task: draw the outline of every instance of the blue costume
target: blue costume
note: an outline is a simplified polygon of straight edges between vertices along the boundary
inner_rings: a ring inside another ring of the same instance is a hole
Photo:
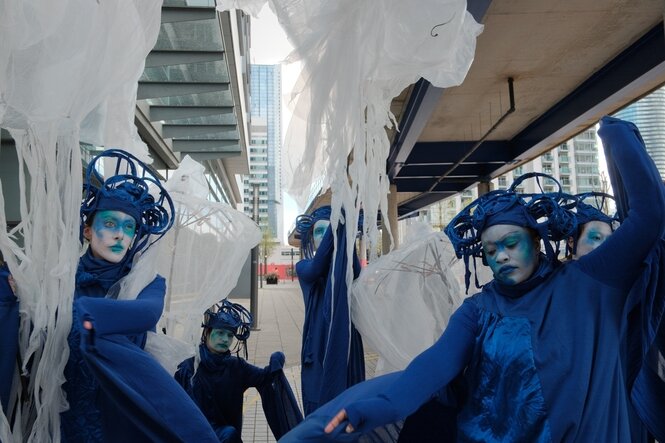
[[[663,319],[665,312],[665,250],[665,238],[660,238],[644,262],[642,271],[630,291],[624,312],[624,318],[627,388],[635,414],[652,437],[659,441],[665,441],[665,425],[662,418],[665,417],[665,375],[663,375],[663,363],[658,361],[665,353],[665,323]],[[607,157],[609,176],[616,196],[618,217],[621,221],[628,215],[633,205],[628,193],[615,156],[609,153]],[[644,440],[643,429],[637,429],[637,436],[634,431],[633,441]],[[636,136],[641,137],[636,129]]]
[[[18,332],[19,324],[18,301],[12,289],[9,284],[8,279],[10,274],[7,265],[3,264],[0,268],[0,356],[3,356],[0,360],[0,398],[3,410],[8,411],[9,398],[15,370],[17,366],[18,348]]]
[[[365,379],[364,352],[360,335],[350,321],[348,298],[348,290],[345,278],[348,260],[346,250],[346,236],[344,225],[340,222],[337,228],[337,244],[335,248],[332,227],[328,227],[321,243],[313,256],[311,229],[318,219],[328,219],[330,211],[329,207],[318,208],[311,216],[299,216],[297,223],[297,228],[301,234],[303,256],[307,257],[296,264],[296,270],[304,298],[305,312],[303,331],[301,384],[304,412],[306,416],[347,388]],[[354,279],[360,274],[360,264],[354,248],[353,261]]]
[[[249,364],[246,360],[232,354],[230,350],[220,353],[211,352],[206,341],[212,329],[222,329],[232,332],[237,339],[236,355],[244,347],[249,334],[249,327],[252,322],[251,315],[240,305],[224,300],[217,311],[207,310],[204,322],[204,331],[199,349],[200,363],[195,370],[194,357],[181,362],[174,377],[199,407],[215,431],[220,442],[227,443],[238,443],[242,441],[240,436],[242,428],[243,398],[245,391],[252,386],[259,391],[268,422],[276,438],[280,437],[303,419],[295,399],[282,371],[285,360],[284,354],[280,352],[272,353],[268,367],[260,368]]]
[[[153,330],[161,315],[166,286],[163,278],[157,275],[133,300],[117,300],[118,281],[130,271],[135,253],[148,249],[151,235],[159,238],[171,225],[172,204],[168,195],[154,175],[140,175],[135,164],[148,168],[124,151],[109,150],[92,160],[87,169],[85,195],[81,209],[82,225],[89,224],[97,211],[120,211],[132,216],[137,223],[136,234],[128,251],[118,264],[94,257],[90,249],[81,257],[76,276],[72,329],[69,336],[70,354],[65,370],[66,382],[64,386],[70,408],[61,415],[62,440],[66,442],[162,442],[183,441],[216,442],[214,433],[194,403],[155,359],[143,350],[147,332]],[[119,160],[115,173],[106,180],[95,171],[96,162],[105,157]],[[161,197],[156,201],[147,190],[149,182],[157,186]],[[83,321],[91,321],[92,329],[84,329]]]
[[[404,371],[363,397],[355,396],[339,407],[346,409],[349,422],[361,433],[385,424],[398,421],[414,411],[463,370],[469,386],[468,397],[458,417],[458,440],[479,442],[506,441],[580,441],[627,442],[631,437],[620,347],[626,295],[646,259],[665,229],[665,197],[658,173],[645,151],[634,125],[607,118],[602,120],[599,133],[605,146],[613,156],[630,199],[630,214],[618,230],[594,251],[574,262],[558,263],[546,241],[547,256],[541,255],[538,267],[528,279],[515,285],[507,285],[495,280],[467,300],[453,315],[448,326],[437,343],[417,357]],[[491,194],[480,198],[474,212],[465,210],[448,226],[447,231],[460,255],[482,257],[479,234],[490,225],[506,224],[534,228],[543,239],[560,240],[571,234],[570,223],[562,223],[563,212],[555,211],[558,202],[532,206],[521,202],[519,196]],[[338,441],[356,441],[343,433],[344,422],[334,433],[321,439],[340,437]],[[549,219],[544,224],[535,221],[544,215]]]

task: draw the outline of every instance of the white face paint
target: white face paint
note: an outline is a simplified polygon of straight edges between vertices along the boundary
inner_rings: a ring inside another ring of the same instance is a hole
[[[534,272],[538,264],[538,249],[534,240],[529,231],[525,228],[513,225],[501,224],[489,227],[481,233],[482,245],[486,260],[494,275],[495,279],[504,284],[513,285],[526,281]]]
[[[312,235],[314,247],[315,251],[319,247],[324,236],[331,222],[327,220],[318,220],[313,227]]]
[[[92,253],[95,258],[102,259],[112,263],[119,263],[124,257],[132,242],[136,233],[136,222],[132,216],[120,211],[112,211],[100,211],[95,214],[92,225],[84,227],[84,237],[90,242],[90,246]]]
[[[609,224],[602,221],[594,220],[584,224],[577,243],[576,252],[573,259],[577,259],[591,252],[599,246],[612,234],[612,230]]]

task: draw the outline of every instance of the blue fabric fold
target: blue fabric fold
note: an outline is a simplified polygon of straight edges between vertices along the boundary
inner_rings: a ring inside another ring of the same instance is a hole
[[[665,355],[665,325],[663,321],[665,310],[665,239],[661,238],[655,245],[647,258],[635,283],[629,293],[624,311],[625,324],[622,326],[625,333],[626,382],[633,408],[642,423],[658,441],[665,441],[665,380],[661,361]],[[644,149],[644,142],[636,126],[631,123],[605,116],[601,121],[605,131],[621,134],[621,139],[614,140],[608,136],[608,141],[603,140],[609,173],[620,219],[624,220],[631,210],[631,203],[614,152],[617,143],[634,143]],[[633,440],[643,439],[644,433],[638,429],[633,429]],[[659,173],[653,167],[648,171],[652,175]],[[632,428],[640,426],[633,419]]]
[[[6,263],[0,267],[0,357],[0,398],[3,410],[7,412],[9,401],[11,388],[15,371],[17,367],[18,347],[19,316],[18,307],[18,301],[9,284],[8,279],[10,273]]]
[[[362,339],[350,320],[346,272],[348,261],[346,250],[346,234],[344,225],[340,223],[337,228],[337,244],[335,248],[332,226],[328,228],[314,258],[302,260],[296,264],[296,269],[303,294],[305,307],[305,317],[303,327],[302,363],[301,382],[304,411],[306,416],[347,388],[365,379],[364,355]],[[354,247],[353,259],[354,279],[360,274],[360,264]]]

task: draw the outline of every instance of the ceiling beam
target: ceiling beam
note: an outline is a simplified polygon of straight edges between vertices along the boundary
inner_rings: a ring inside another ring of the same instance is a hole
[[[183,95],[187,95],[210,92],[225,91],[229,90],[229,82],[153,82],[139,81],[137,96],[138,100],[163,97],[169,97]]]
[[[239,155],[241,151],[238,140],[234,140],[188,139],[175,139],[173,142],[173,150],[177,152],[199,152],[203,153],[208,152],[237,152]]]
[[[163,6],[161,12],[161,24],[168,23],[191,21],[214,19],[216,18],[216,11],[214,7],[185,7]]]
[[[233,106],[150,106],[150,121],[158,121],[175,120],[189,118],[200,117],[212,115],[225,115],[234,114],[234,110]]]
[[[210,134],[226,134],[237,133],[237,125],[199,125],[177,124],[162,124],[162,133],[165,138],[178,138],[198,136]]]
[[[151,50],[146,59],[145,66],[147,68],[173,65],[195,63],[217,61],[224,60],[224,51],[206,51],[184,50]]]

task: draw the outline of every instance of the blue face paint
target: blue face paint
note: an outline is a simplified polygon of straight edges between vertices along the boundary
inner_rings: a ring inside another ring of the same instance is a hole
[[[232,331],[225,329],[212,329],[208,337],[207,342],[207,346],[210,351],[214,353],[223,353],[228,351],[232,344],[234,339],[234,334]]]
[[[95,257],[103,259],[113,263],[118,263],[123,259],[133,240],[136,233],[136,222],[133,217],[120,211],[104,210],[95,214],[92,225],[86,237],[90,242],[90,246]]]
[[[134,237],[136,230],[136,221],[130,216],[119,211],[101,211],[95,215],[93,223],[93,228],[97,235],[102,236],[104,231],[108,231],[114,235],[119,229],[125,236]]]
[[[312,237],[315,250],[316,248],[317,250],[330,224],[329,220],[319,220],[313,225]]]
[[[579,258],[587,254],[595,249],[603,243],[612,233],[612,228],[608,223],[594,220],[586,223],[584,225],[577,244],[575,258]]]
[[[495,279],[504,284],[513,285],[520,283],[528,279],[534,271],[537,265],[537,256],[538,252],[531,234],[524,228],[511,225],[495,225],[485,230],[482,235],[483,249],[486,260],[494,275]]]

